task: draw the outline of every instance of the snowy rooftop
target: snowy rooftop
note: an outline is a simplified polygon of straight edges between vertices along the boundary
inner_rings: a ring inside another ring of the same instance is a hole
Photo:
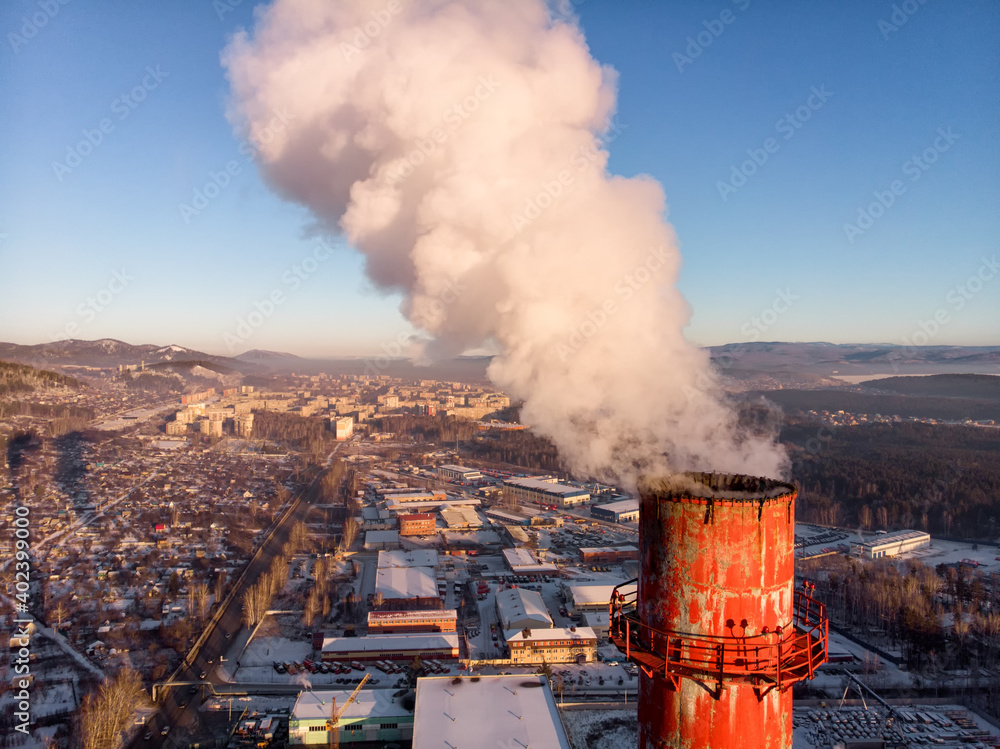
[[[459,507],[445,510],[440,513],[445,523],[450,526],[482,526],[482,521],[473,509]]]
[[[359,637],[324,638],[322,650],[325,653],[356,652],[377,653],[410,652],[415,650],[444,649],[458,649],[458,635],[451,633],[425,633],[418,634],[406,633],[402,634],[368,635]]]
[[[594,507],[611,512],[624,512],[635,511],[639,509],[639,501],[636,499],[624,499],[596,506]]]
[[[568,588],[575,605],[583,605],[601,603],[607,605],[609,604],[615,585],[573,585]],[[624,595],[636,591],[636,585],[632,585],[622,589]]]
[[[578,487],[568,486],[541,479],[524,478],[520,479],[511,479],[504,482],[507,485],[513,486],[543,493],[555,496],[576,497],[578,496],[589,495],[589,491]]]
[[[366,532],[365,539],[366,543],[385,543],[398,542],[399,535],[397,530],[371,530]]]
[[[477,506],[481,505],[481,500],[472,497],[464,498],[450,498],[446,499],[439,498],[417,501],[396,502],[388,497],[384,508],[389,512],[407,514],[419,511],[431,511],[442,512],[447,509],[465,506]]]
[[[341,717],[346,720],[357,720],[380,717],[403,717],[411,715],[392,695],[394,690],[386,689],[362,689],[352,703],[348,705]],[[333,698],[340,709],[344,705],[353,690],[307,691],[300,692],[291,715],[292,720],[325,720],[329,718]]]
[[[517,549],[504,549],[502,553],[511,569],[520,572],[537,572],[554,571],[557,569],[555,565],[547,563],[541,563],[536,558],[529,550],[519,548]]]
[[[406,567],[435,567],[438,563],[438,551],[429,549],[420,549],[416,550],[405,550],[379,551],[377,568]]]
[[[382,594],[385,599],[431,598],[439,596],[433,567],[388,567],[377,569],[376,574],[375,592]]]
[[[619,545],[621,546],[607,547],[580,547],[580,553],[598,553],[621,552],[636,552],[638,551],[637,547],[630,545]]]
[[[546,621],[551,626],[552,620],[540,593],[520,588],[514,588],[500,591],[496,595],[496,602],[502,625],[505,629],[509,628],[511,622],[516,622],[528,619],[539,621]]]
[[[449,677],[427,677],[418,679],[412,749],[474,749],[478,747],[543,747],[547,749],[570,749],[556,707],[554,699],[545,677],[536,675],[466,677],[458,680]]]
[[[560,640],[578,640],[582,641],[591,640],[596,640],[596,634],[591,627],[577,627],[573,629],[565,628],[531,629],[518,631],[510,636],[505,638],[508,643],[545,641]]]

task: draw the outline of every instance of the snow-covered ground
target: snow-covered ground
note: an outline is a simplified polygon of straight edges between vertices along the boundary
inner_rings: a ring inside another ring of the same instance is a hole
[[[561,709],[560,714],[570,745],[574,749],[634,749],[638,744],[638,726],[636,710]]]
[[[930,546],[900,555],[901,559],[917,559],[931,566],[936,566],[940,564],[954,564],[967,559],[980,563],[976,570],[987,572],[995,572],[1000,571],[1000,548],[993,546],[978,545],[969,543],[942,540],[932,538]],[[973,546],[979,547],[973,550]]]

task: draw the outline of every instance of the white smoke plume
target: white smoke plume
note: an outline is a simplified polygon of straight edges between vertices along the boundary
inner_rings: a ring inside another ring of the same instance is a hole
[[[241,134],[259,147],[258,163],[269,184],[282,195],[308,207],[324,229],[343,234],[366,258],[367,273],[378,287],[403,292],[402,313],[428,336],[427,355],[449,356],[486,343],[500,349],[489,370],[491,379],[514,399],[523,399],[522,420],[553,440],[574,473],[633,486],[638,472],[713,470],[781,476],[788,461],[773,439],[748,437],[714,385],[707,354],[684,340],[690,310],[675,286],[681,259],[660,184],[646,176],[626,178],[609,174],[605,164],[616,99],[616,73],[593,60],[579,26],[555,15],[543,0],[277,0],[258,11],[252,33],[238,33],[222,55],[232,89],[230,117]],[[276,115],[288,124],[273,129]]]

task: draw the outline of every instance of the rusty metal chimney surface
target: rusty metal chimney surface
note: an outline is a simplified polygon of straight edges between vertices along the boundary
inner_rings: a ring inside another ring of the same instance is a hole
[[[686,749],[789,749],[792,745],[792,684],[813,675],[813,670],[827,658],[827,625],[824,609],[804,591],[794,591],[794,486],[777,480],[733,474],[685,473],[640,479],[640,564],[637,591],[622,585],[611,601],[611,638],[628,659],[641,666],[639,711],[640,749],[679,747]]]

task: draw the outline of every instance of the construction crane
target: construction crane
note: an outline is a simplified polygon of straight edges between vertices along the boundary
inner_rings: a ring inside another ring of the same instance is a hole
[[[367,681],[372,677],[367,672],[364,677],[353,691],[338,712],[337,708],[336,699],[332,699],[331,706],[331,715],[327,722],[328,743],[329,749],[339,749],[340,745],[339,736],[339,721],[341,716],[347,708],[355,699],[357,695]]]

